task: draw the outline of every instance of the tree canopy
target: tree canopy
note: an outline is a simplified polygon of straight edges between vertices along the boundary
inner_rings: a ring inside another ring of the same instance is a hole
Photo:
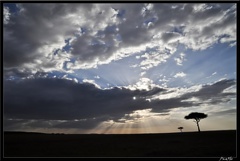
[[[200,120],[205,118],[209,115],[203,113],[193,112],[183,118],[188,119],[194,119],[197,125],[198,129],[198,130],[200,133],[200,129],[199,124]]]
[[[178,129],[182,132],[183,127],[178,127]]]
[[[205,118],[209,115],[203,113],[193,112],[188,115],[184,117],[186,118],[184,119],[195,119],[197,122],[198,120],[201,121],[199,120]]]

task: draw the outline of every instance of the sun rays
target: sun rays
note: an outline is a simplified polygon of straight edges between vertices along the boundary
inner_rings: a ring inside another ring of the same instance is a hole
[[[143,110],[137,110],[130,114],[126,114],[123,118],[116,121],[111,120],[100,123],[97,127],[90,131],[89,133],[91,133],[94,131],[101,134],[128,134],[147,133],[159,133],[163,132],[161,129],[161,122],[165,120],[168,116],[166,115],[160,115],[157,113],[153,113],[152,114],[151,109],[147,109]]]

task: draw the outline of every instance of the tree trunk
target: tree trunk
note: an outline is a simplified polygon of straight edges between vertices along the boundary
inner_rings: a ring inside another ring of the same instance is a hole
[[[199,122],[197,120],[196,124],[197,122],[198,132],[200,132]]]

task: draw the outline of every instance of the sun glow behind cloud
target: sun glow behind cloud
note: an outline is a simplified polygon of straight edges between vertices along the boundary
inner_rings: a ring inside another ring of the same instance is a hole
[[[178,126],[184,126],[185,131],[195,131],[195,125],[191,122],[184,120],[184,116],[193,111],[209,113],[209,118],[202,122],[206,129],[236,129],[236,4],[232,3],[220,4],[181,4],[162,3],[146,4],[84,4],[80,3],[74,4],[12,4],[4,3],[3,47],[4,87],[4,119],[6,130],[17,130],[74,133],[137,133],[176,132]]]

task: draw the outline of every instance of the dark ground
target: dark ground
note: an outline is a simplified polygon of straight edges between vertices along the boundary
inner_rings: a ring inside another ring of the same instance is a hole
[[[114,135],[106,134],[65,134],[43,134],[31,133],[9,132],[4,132],[4,153],[3,157],[70,157],[220,157],[236,157],[236,130],[229,130],[227,131],[210,131],[198,133],[196,132],[171,133],[163,134],[112,134]]]

